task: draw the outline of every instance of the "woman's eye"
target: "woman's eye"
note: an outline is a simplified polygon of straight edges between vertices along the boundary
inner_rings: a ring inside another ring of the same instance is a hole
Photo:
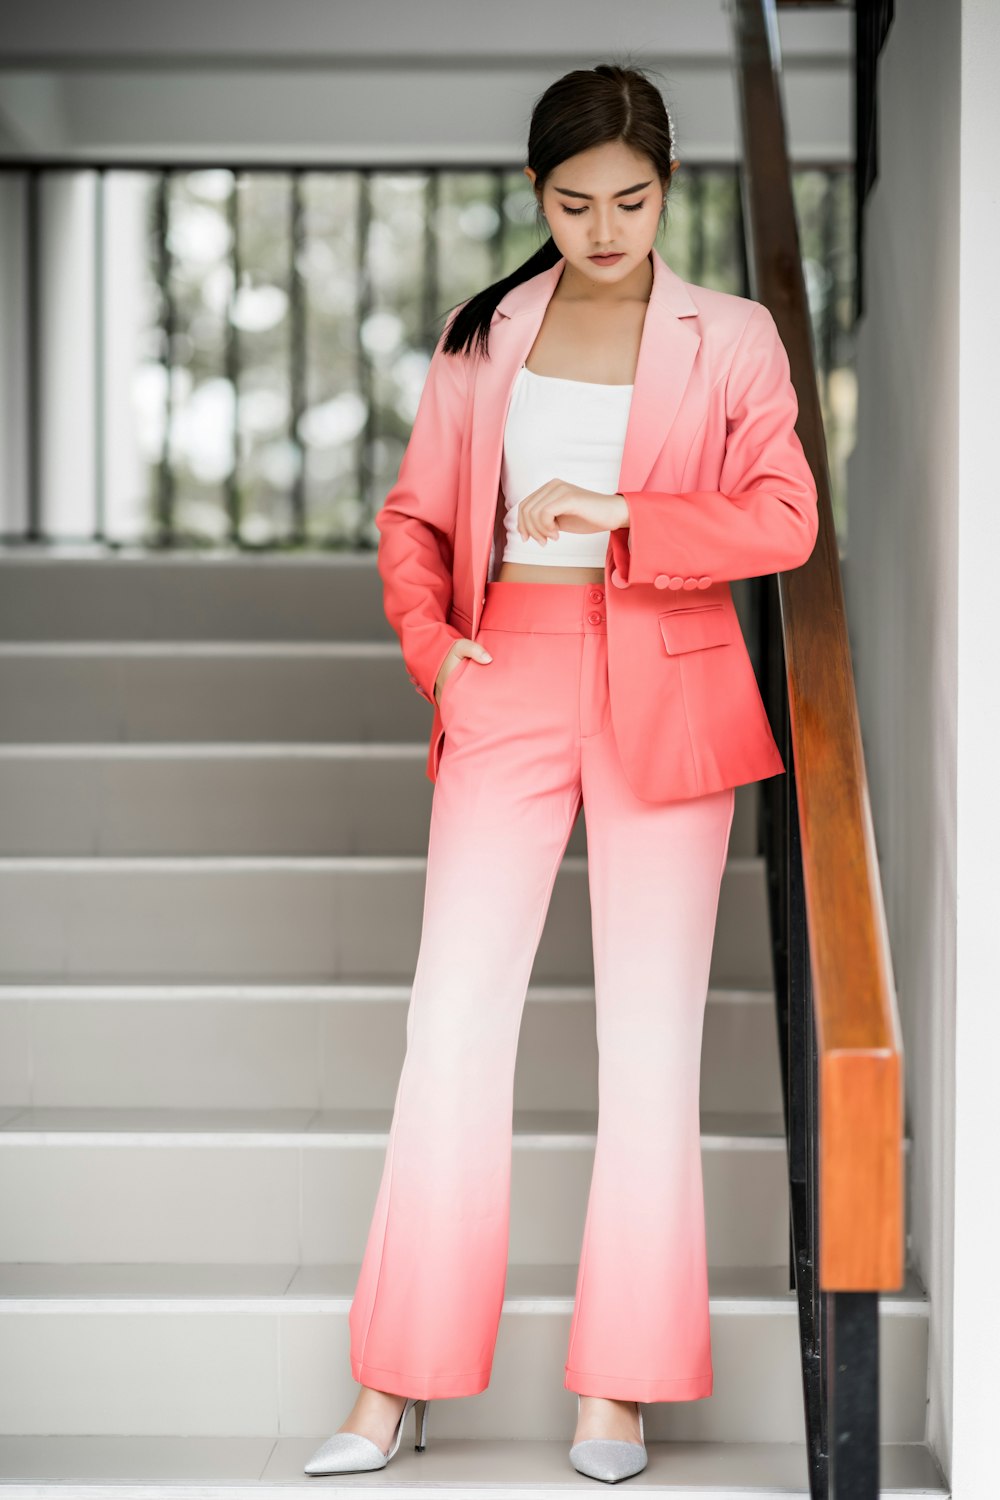
[[[624,204],[618,205],[627,212],[635,212],[640,210],[644,205],[645,200],[635,204]],[[585,212],[585,208],[580,208],[576,209],[563,205],[564,212],[573,216],[577,216]]]

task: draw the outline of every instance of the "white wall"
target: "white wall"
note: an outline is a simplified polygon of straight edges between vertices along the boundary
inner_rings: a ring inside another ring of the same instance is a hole
[[[998,809],[992,766],[1000,723],[990,610],[1000,526],[993,453],[997,406],[996,352],[1000,341],[996,278],[1000,207],[995,185],[1000,128],[996,85],[1000,30],[993,0],[903,0],[887,39],[879,74],[879,178],[869,202],[866,229],[866,315],[858,327],[859,441],[849,466],[847,600],[865,747],[907,1058],[908,1122],[913,1135],[910,1181],[914,1259],[930,1296],[928,1434],[960,1500],[978,1500],[996,1489],[995,1435],[1000,1321],[991,1283],[997,1232],[995,1142],[1000,1023],[994,946]]]
[[[957,1024],[955,1076],[954,1401],[955,1494],[963,1499],[996,1492],[996,1426],[1000,1392],[1000,1303],[988,1286],[1000,1236],[1000,1179],[996,1159],[998,1093],[996,1071],[1000,1051],[1000,990],[996,971],[997,883],[995,862],[1000,840],[1000,811],[995,772],[1000,731],[1000,678],[996,665],[996,564],[1000,549],[1000,492],[996,464],[1000,322],[997,281],[1000,211],[997,178],[1000,114],[997,72],[1000,65],[1000,11],[993,0],[964,0],[962,8],[961,203],[959,275],[960,294],[959,431],[958,643],[956,932]]]

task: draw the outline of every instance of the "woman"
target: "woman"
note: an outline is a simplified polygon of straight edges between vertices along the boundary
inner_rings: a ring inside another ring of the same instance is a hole
[[[479,1393],[488,1385],[506,1278],[514,1068],[522,1007],[557,870],[580,806],[585,807],[599,1053],[599,1125],[563,1383],[579,1395],[572,1463],[582,1473],[613,1482],[646,1466],[640,1402],[699,1399],[713,1392],[699,1116],[701,1038],[718,901],[738,785],[783,772],[735,612],[729,581],[796,567],[810,556],[817,533],[816,488],[794,428],[798,409],[785,352],[770,314],[759,302],[682,282],[653,249],[676,160],[671,124],[658,91],[640,71],[605,64],[557,79],[533,109],[526,170],[551,237],[521,268],[460,306],[435,349],[399,477],[377,519],[384,602],[416,690],[435,706],[427,768],[434,785],[421,942],[407,1020],[407,1047],[376,1206],[350,1314],[352,1375],[363,1387],[347,1420],[307,1464],[309,1474],[382,1468],[398,1449],[405,1414],[414,1403],[422,1449],[428,1399]]]

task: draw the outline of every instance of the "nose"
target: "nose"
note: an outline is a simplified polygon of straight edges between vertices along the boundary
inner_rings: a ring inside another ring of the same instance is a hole
[[[612,208],[601,209],[597,208],[594,212],[594,232],[595,253],[606,251],[613,245],[615,232],[614,227],[614,212]]]

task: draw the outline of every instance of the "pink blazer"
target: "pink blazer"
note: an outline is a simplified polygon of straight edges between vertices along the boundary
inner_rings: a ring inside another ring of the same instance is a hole
[[[609,688],[612,723],[626,778],[638,797],[654,802],[687,798],[782,773],[785,769],[762,702],[732,597],[730,581],[799,567],[811,555],[818,531],[817,489],[796,431],[798,407],[786,353],[772,316],[762,303],[683,281],[653,249],[653,285],[643,327],[618,487],[629,503],[630,526],[612,531],[605,561]],[[442,354],[443,333],[433,354],[399,475],[376,518],[385,614],[398,635],[411,683],[434,707],[426,770],[435,781],[445,734],[432,686],[454,639],[477,636],[498,521],[503,432],[514,378],[532,347],[565,260],[507,292],[493,314],[487,359]]]

